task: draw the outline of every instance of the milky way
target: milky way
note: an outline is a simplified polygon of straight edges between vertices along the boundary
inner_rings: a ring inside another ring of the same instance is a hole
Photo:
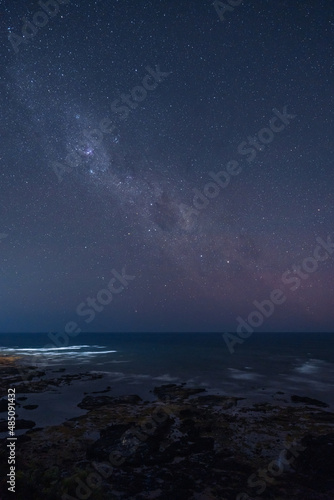
[[[333,257],[327,259],[292,292],[282,284],[282,275],[312,256],[319,236],[325,240],[333,233],[333,175],[331,150],[333,142],[333,64],[331,54],[334,18],[325,2],[261,2],[240,5],[221,19],[210,3],[146,1],[140,6],[131,1],[107,2],[88,0],[85,5],[71,0],[15,53],[7,33],[21,34],[23,17],[33,19],[38,3],[6,4],[2,9],[3,37],[0,81],[1,143],[0,160],[2,193],[0,238],[1,260],[1,299],[4,309],[2,330],[59,330],[74,316],[78,303],[101,289],[111,276],[111,270],[126,267],[135,278],[130,288],[85,329],[109,331],[235,331],[238,316],[247,318],[256,301],[266,300],[274,289],[283,288],[288,300],[259,329],[292,331],[332,329],[333,320]],[[286,109],[295,117],[288,122],[272,120]],[[239,174],[230,173],[228,185],[218,184],[235,165]]]

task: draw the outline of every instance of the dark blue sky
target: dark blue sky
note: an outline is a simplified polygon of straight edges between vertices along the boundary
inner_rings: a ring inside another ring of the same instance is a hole
[[[334,16],[333,1],[245,1],[231,10],[217,12],[212,2],[103,0],[45,2],[4,0],[0,9],[1,32],[0,107],[0,169],[1,191],[0,214],[0,331],[38,331],[63,330],[71,320],[83,331],[235,331],[242,320],[258,331],[328,331],[333,330],[333,193],[333,40]]]

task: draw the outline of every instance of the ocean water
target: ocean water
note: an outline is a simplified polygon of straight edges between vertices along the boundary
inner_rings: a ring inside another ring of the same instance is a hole
[[[104,375],[101,387],[111,386],[111,393],[120,394],[136,393],[149,399],[152,389],[156,386],[168,383],[185,383],[191,386],[205,387],[210,392],[231,395],[240,395],[273,394],[278,391],[321,399],[332,406],[334,402],[333,390],[334,372],[334,334],[326,333],[255,333],[242,344],[236,344],[234,354],[230,353],[221,334],[178,333],[120,333],[82,333],[70,340],[70,344],[59,347],[54,346],[47,334],[0,334],[0,354],[13,354],[21,356],[21,363],[29,365],[35,364],[55,370],[66,367],[66,373],[93,371]]]

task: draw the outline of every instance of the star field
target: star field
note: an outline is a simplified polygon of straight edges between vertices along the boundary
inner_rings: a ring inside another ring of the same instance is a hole
[[[34,0],[20,3],[7,1],[1,5],[0,138],[1,223],[0,227],[1,331],[39,331],[62,330],[69,320],[78,321],[84,331],[235,331],[238,317],[246,319],[257,301],[268,299],[273,289],[283,288],[288,299],[258,329],[265,331],[328,331],[333,329],[333,281],[334,255],[330,254],[293,290],[282,282],[282,275],[312,256],[318,239],[333,238],[333,46],[334,11],[326,1],[244,1],[220,18],[212,2],[106,0],[48,3],[51,15]],[[114,269],[121,273],[122,269],[135,278],[88,324],[76,313],[77,305],[106,288]],[[32,21],[38,21],[45,26],[31,28]]]

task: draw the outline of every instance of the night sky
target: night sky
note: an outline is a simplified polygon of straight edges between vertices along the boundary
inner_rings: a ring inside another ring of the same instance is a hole
[[[259,314],[251,316],[256,331],[333,331],[334,314],[333,148],[334,2],[329,0],[257,0],[231,1],[227,10],[221,2],[174,0],[69,0],[45,2],[44,11],[37,1],[4,0],[1,4],[0,135],[0,332],[62,331],[69,322],[75,322],[82,331],[160,331],[235,331],[241,317],[245,322],[256,306],[273,297],[278,300],[275,306],[265,303],[262,324]]]

